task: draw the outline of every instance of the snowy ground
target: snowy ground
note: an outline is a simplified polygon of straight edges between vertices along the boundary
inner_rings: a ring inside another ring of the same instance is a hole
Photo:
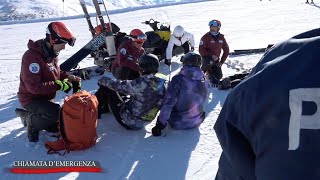
[[[230,91],[219,91],[215,88],[211,89],[205,109],[209,114],[199,129],[187,131],[175,131],[168,129],[163,137],[153,137],[150,132],[155,122],[147,125],[145,129],[138,131],[128,131],[119,126],[111,114],[104,114],[99,121],[97,131],[99,138],[96,146],[85,151],[73,152],[64,156],[54,155],[47,155],[43,143],[51,139],[45,132],[41,132],[40,141],[36,143],[29,143],[26,134],[26,130],[20,122],[20,118],[15,117],[14,109],[19,106],[16,93],[18,91],[21,56],[26,50],[28,38],[36,40],[44,37],[45,28],[49,22],[27,23],[22,22],[17,24],[0,26],[0,84],[0,166],[5,170],[15,160],[98,160],[103,168],[103,173],[61,173],[45,175],[21,175],[11,174],[5,171],[1,175],[0,179],[89,179],[132,179],[137,180],[160,179],[172,180],[189,179],[201,180],[214,179],[218,165],[218,160],[221,150],[219,143],[214,132],[213,127],[225,99]],[[212,19],[218,19],[222,21],[222,31],[229,43],[231,50],[238,49],[265,47],[269,44],[276,43],[304,31],[319,27],[319,1],[315,0],[315,5],[307,5],[304,0],[285,0],[269,1],[247,0],[238,1],[234,0],[220,0],[207,2],[185,4],[166,7],[150,8],[111,15],[111,20],[117,24],[123,32],[128,32],[133,28],[140,28],[147,32],[150,28],[140,23],[153,16],[156,11],[165,10],[169,17],[173,27],[180,24],[188,31],[194,34],[197,46],[202,35],[208,31],[208,21]],[[77,19],[63,20],[70,26],[77,38],[76,47],[69,47],[59,55],[62,62],[74,53],[90,40],[90,36],[85,19]],[[230,56],[223,68],[224,77],[253,67],[263,54],[246,56]],[[95,77],[88,81],[83,81],[83,88],[94,94],[97,89],[97,81],[99,77]],[[179,70],[180,62],[175,57],[171,77]],[[63,102],[65,94],[59,93],[55,99],[56,102]],[[165,74],[169,75],[169,69],[162,63],[160,69]],[[87,58],[80,65],[85,66],[92,64],[92,59]]]

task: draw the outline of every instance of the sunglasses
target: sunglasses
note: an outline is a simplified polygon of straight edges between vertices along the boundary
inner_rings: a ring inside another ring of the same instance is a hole
[[[140,34],[136,36],[130,36],[135,40],[144,40],[144,42],[147,38],[148,37],[144,34]]]

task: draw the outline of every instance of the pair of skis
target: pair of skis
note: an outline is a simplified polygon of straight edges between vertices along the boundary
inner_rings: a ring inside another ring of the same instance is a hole
[[[262,48],[250,49],[244,49],[234,50],[234,52],[230,52],[229,55],[242,55],[246,54],[244,55],[251,54],[260,53],[267,52],[265,51],[269,49],[275,44],[269,44],[266,48]]]
[[[86,45],[79,50],[73,55],[60,65],[60,69],[63,71],[70,71],[78,65],[78,63],[90,54],[99,49],[99,47],[106,43],[108,35],[111,36],[112,40],[113,40],[113,35],[108,34],[107,33],[107,29],[104,21],[103,18],[99,4],[98,0],[93,0],[93,3],[95,7],[97,15],[99,19],[102,26],[103,30],[99,35],[96,35],[95,31],[91,22],[90,16],[86,7],[84,0],[79,0],[82,8],[84,12],[84,15],[87,21],[89,27],[89,31],[90,31],[93,38],[93,39],[89,41]],[[90,77],[90,74],[88,74],[83,77]],[[82,68],[84,69],[79,69],[83,71],[87,68]],[[84,72],[80,72],[80,74],[84,74]],[[79,71],[80,70],[75,70],[75,71]]]

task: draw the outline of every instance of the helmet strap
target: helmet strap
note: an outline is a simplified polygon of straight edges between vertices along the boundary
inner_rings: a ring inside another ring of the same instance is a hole
[[[45,42],[46,41],[47,42],[52,46],[54,43],[55,45],[55,39],[54,41],[51,37],[51,34],[46,34]]]
[[[53,45],[52,45],[48,42],[45,40],[43,42],[42,49],[44,56],[46,62],[51,63],[54,57],[55,59],[57,56],[58,55],[54,53],[53,49]]]

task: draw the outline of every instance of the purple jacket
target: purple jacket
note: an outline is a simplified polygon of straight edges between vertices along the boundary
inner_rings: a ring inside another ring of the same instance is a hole
[[[164,124],[169,123],[172,128],[177,129],[190,129],[196,127],[202,123],[205,117],[204,104],[207,98],[208,91],[207,87],[207,83],[205,81],[204,75],[200,69],[195,67],[185,66],[181,70],[177,75],[173,77],[171,82],[166,93],[160,112],[159,119],[157,120]]]

